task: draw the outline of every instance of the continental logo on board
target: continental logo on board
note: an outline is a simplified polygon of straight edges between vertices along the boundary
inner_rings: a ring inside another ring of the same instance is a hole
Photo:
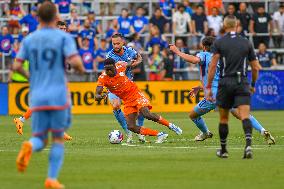
[[[198,81],[173,81],[169,82],[135,82],[141,90],[150,100],[153,107],[153,112],[183,112],[188,111],[200,101],[204,96],[202,91],[194,98],[190,98],[188,94],[191,88],[196,86],[201,83]],[[72,112],[76,114],[109,113],[113,111],[107,100],[98,102],[94,100],[95,95],[96,83],[69,83],[68,87],[71,93],[72,105]],[[28,98],[29,88],[28,84],[23,84],[13,83],[9,85],[9,114],[21,114],[28,109]]]

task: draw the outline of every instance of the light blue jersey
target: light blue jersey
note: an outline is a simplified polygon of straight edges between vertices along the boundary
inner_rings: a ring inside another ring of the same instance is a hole
[[[78,53],[74,39],[68,34],[60,30],[51,28],[43,28],[38,30],[26,37],[23,41],[19,52],[17,56],[17,60],[28,60],[30,64],[30,107],[34,110],[52,110],[57,109],[57,110],[69,108],[70,102],[69,94],[67,88],[67,81],[65,75],[65,59]]]
[[[199,68],[200,76],[200,80],[202,83],[205,94],[206,94],[206,87],[208,83],[208,71],[209,67],[213,54],[209,52],[201,52],[196,55],[196,56],[200,58]],[[218,89],[219,75],[219,65],[218,63],[217,68],[212,84],[212,90],[214,97],[216,97],[217,89]]]
[[[130,47],[127,47],[123,46],[124,53],[121,56],[115,53],[113,49],[109,52],[108,53],[106,57],[107,58],[111,58],[115,60],[115,62],[121,61],[128,62],[128,63],[137,58],[138,54],[137,51]],[[129,66],[126,71],[126,76],[131,80],[133,79],[133,75],[132,74],[131,69]]]

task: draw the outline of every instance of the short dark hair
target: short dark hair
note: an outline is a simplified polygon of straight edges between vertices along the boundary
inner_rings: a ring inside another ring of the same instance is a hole
[[[66,22],[62,21],[57,21],[57,26],[63,26],[67,27],[67,26]]]
[[[185,10],[185,6],[181,3],[179,4],[178,5],[178,11],[180,8],[184,8]]]
[[[204,9],[204,6],[202,4],[198,4],[197,7],[197,8],[201,8]]]
[[[111,38],[122,38],[123,39],[124,38],[123,34],[119,33],[114,33],[116,34],[113,34]]]
[[[213,44],[215,40],[215,38],[211,36],[207,36],[202,40],[202,44],[209,52],[211,48],[211,47]]]
[[[57,12],[56,5],[55,7],[54,3],[47,1],[46,1],[40,6],[39,10],[38,15],[41,20],[46,23],[49,23],[55,20]]]
[[[108,58],[104,60],[104,66],[109,65],[115,65],[115,60],[111,58]]]

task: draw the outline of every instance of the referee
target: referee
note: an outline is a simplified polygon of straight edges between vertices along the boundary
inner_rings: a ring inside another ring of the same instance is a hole
[[[242,121],[243,129],[245,134],[246,144],[243,158],[252,159],[252,150],[251,146],[252,136],[252,125],[249,119],[250,111],[250,96],[255,90],[255,83],[258,77],[259,63],[256,57],[252,44],[245,38],[237,34],[237,21],[236,16],[230,15],[224,18],[224,26],[227,33],[225,36],[214,42],[212,50],[213,55],[208,72],[208,83],[207,87],[208,91],[207,99],[213,101],[212,96],[211,85],[215,74],[218,61],[220,65],[220,77],[218,90],[216,99],[220,115],[219,130],[221,149],[217,151],[217,156],[221,158],[228,158],[228,152],[226,146],[228,131],[229,110],[236,107]],[[247,76],[247,71],[248,67],[247,62],[251,65],[252,71],[252,81],[250,85]]]

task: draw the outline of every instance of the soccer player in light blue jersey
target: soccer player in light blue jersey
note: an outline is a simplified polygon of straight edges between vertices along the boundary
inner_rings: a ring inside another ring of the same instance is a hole
[[[15,63],[13,69],[29,77],[30,86],[29,101],[30,108],[32,111],[32,136],[29,141],[25,141],[22,146],[17,158],[16,163],[18,171],[24,172],[28,165],[30,159],[33,152],[37,152],[42,150],[46,146],[49,132],[52,132],[52,143],[49,155],[49,161],[48,176],[45,182],[45,187],[48,188],[60,189],[65,187],[57,179],[63,162],[64,152],[64,141],[63,136],[64,132],[70,125],[71,121],[70,106],[70,95],[67,88],[67,81],[65,75],[65,59],[76,69],[83,74],[85,71],[80,57],[77,51],[74,39],[68,34],[56,28],[56,6],[50,2],[44,2],[40,7],[38,12],[40,24],[40,29],[26,37],[23,41]],[[30,64],[30,68],[29,73],[23,70],[21,62],[24,60],[28,60]]]
[[[106,58],[111,58],[115,60],[115,62],[122,61],[129,63],[131,66],[127,68],[126,72],[126,76],[131,80],[133,80],[133,76],[131,68],[136,66],[142,62],[142,56],[133,49],[134,48],[124,46],[124,38],[122,34],[118,33],[112,35],[111,41],[112,40],[113,49],[107,54]],[[133,138],[132,133],[127,128],[127,123],[124,114],[121,110],[121,99],[114,94],[113,93],[109,93],[108,97],[113,108],[113,112],[115,117],[119,123],[126,133],[127,135],[127,143],[131,143]],[[140,116],[139,114],[137,122],[137,126],[141,126],[140,127],[144,125],[144,118],[141,114]],[[145,137],[142,135],[138,135],[140,143],[141,142],[145,142]]]
[[[199,53],[195,56],[186,54],[181,52],[176,46],[170,44],[170,49],[176,54],[185,60],[193,64],[199,64],[200,80],[203,86],[194,87],[190,92],[190,96],[195,96],[199,90],[203,90],[206,95],[207,91],[205,87],[207,86],[207,79],[208,69],[211,61],[212,55],[210,52],[210,48],[214,41],[214,37],[205,37],[202,41],[202,45],[203,51]],[[199,102],[189,114],[190,118],[199,129],[202,132],[195,137],[195,141],[202,141],[208,138],[212,138],[213,134],[209,130],[202,116],[207,113],[216,108],[216,103],[208,101],[204,98]],[[264,136],[268,144],[275,144],[275,140],[268,130],[263,128],[261,124],[250,114],[250,119],[252,123],[252,126]],[[217,65],[217,70],[212,83],[212,88],[213,96],[216,97],[218,87],[219,77],[219,70]],[[231,109],[231,113],[239,120],[239,114],[236,109]]]

